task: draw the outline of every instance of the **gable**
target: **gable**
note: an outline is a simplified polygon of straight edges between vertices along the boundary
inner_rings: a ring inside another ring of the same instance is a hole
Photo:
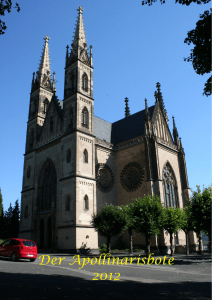
[[[40,141],[45,140],[55,135],[62,130],[62,120],[61,116],[59,112],[59,108],[57,107],[57,103],[55,102],[53,98],[52,98],[47,111],[46,116],[42,129],[40,136]],[[58,105],[59,107],[59,104]]]
[[[155,105],[155,109],[153,114],[152,123],[155,136],[169,143],[173,143],[172,135],[171,134],[168,125],[160,108],[159,105]]]

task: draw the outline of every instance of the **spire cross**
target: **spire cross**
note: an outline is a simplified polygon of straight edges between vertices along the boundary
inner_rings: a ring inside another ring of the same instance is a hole
[[[77,9],[78,13],[78,14],[82,14],[82,10],[83,11],[85,10],[81,7],[83,6],[79,6],[79,9]]]
[[[68,44],[66,47],[67,51],[69,48]]]
[[[158,90],[159,93],[160,91],[160,86],[161,86],[159,82],[158,83],[157,81],[156,86]]]
[[[50,40],[49,36],[47,34],[45,38],[44,37],[45,42],[49,42],[47,41]]]

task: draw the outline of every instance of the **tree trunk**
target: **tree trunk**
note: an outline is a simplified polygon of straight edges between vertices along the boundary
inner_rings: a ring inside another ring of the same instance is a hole
[[[189,233],[186,229],[185,235],[186,233],[186,255],[189,255]]]
[[[199,237],[199,253],[201,256],[202,252],[202,236],[200,232]]]
[[[149,256],[150,254],[150,235],[148,234],[145,235],[146,243],[146,255]]]
[[[107,253],[110,253],[111,249],[110,250],[111,246],[110,243],[111,237],[107,237]]]
[[[132,233],[132,229],[129,229],[128,232],[129,232],[130,240],[130,255],[134,254],[133,253],[133,242]]]
[[[174,255],[173,250],[173,234],[171,231],[170,236],[170,242],[171,252],[171,256],[173,256]]]

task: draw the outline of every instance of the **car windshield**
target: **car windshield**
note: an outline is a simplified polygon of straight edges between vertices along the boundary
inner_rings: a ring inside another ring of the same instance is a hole
[[[31,241],[23,241],[24,246],[35,247],[35,243]]]

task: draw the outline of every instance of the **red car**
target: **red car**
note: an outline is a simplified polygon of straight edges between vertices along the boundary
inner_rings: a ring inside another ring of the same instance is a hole
[[[3,256],[10,257],[12,261],[16,261],[18,259],[30,259],[31,262],[34,262],[36,260],[37,256],[37,248],[36,243],[30,240],[14,238],[11,238],[0,244],[0,256]]]

